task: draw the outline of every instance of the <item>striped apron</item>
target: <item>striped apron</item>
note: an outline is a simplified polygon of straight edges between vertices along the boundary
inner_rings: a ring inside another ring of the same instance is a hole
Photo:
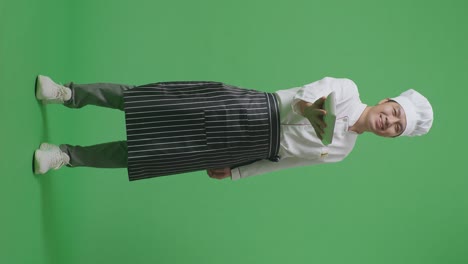
[[[248,89],[244,89],[218,82],[208,81],[179,81],[153,83],[136,87],[132,89],[124,91],[124,106],[126,126],[128,153],[128,175],[130,181],[135,180],[215,168],[233,168],[251,163],[263,159],[278,160],[277,155],[279,148],[279,115],[277,99],[273,94]]]

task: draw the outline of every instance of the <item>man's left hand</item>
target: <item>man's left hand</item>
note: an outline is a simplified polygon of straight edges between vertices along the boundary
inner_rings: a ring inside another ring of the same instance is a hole
[[[207,173],[211,178],[218,179],[220,180],[231,176],[231,169],[228,167],[224,168],[216,169],[209,169],[208,168]]]

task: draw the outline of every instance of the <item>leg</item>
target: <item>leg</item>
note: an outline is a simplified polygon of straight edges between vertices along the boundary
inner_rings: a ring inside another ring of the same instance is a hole
[[[72,96],[70,100],[64,102],[64,105],[70,108],[80,108],[89,104],[98,106],[124,110],[123,95],[123,91],[131,89],[137,86],[135,85],[130,85],[107,83],[80,84],[76,84],[72,82],[62,85],[69,88],[70,88],[72,92]]]
[[[77,167],[84,166],[88,167],[105,168],[127,168],[127,141],[116,141],[112,142],[106,143],[83,147],[84,146],[74,146],[66,144],[59,145],[60,150],[66,153],[70,158],[70,165],[66,165],[69,167]]]

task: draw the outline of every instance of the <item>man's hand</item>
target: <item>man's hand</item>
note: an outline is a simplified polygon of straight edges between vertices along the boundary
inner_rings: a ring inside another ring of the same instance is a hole
[[[218,179],[220,180],[231,176],[231,169],[228,167],[224,168],[218,169],[209,169],[207,170],[207,174],[212,178]]]
[[[309,121],[313,127],[319,139],[322,139],[322,136],[324,132],[324,127],[325,129],[326,125],[323,119],[326,112],[323,108],[326,97],[321,97],[312,104],[304,101],[302,101],[300,107],[304,117],[306,117]]]

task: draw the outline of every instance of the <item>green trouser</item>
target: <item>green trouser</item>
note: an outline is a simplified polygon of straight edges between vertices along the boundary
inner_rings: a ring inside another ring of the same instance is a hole
[[[81,166],[103,168],[127,168],[127,144],[125,140],[99,144],[90,146],[85,146],[62,144],[59,146],[61,150],[69,155],[71,164],[67,167],[76,167]],[[63,85],[70,88],[72,92],[72,98],[64,103],[65,106],[71,108],[80,108],[89,105],[93,105],[117,109],[124,111],[123,91],[136,87],[136,85],[128,85],[108,83],[78,84],[71,82]]]

